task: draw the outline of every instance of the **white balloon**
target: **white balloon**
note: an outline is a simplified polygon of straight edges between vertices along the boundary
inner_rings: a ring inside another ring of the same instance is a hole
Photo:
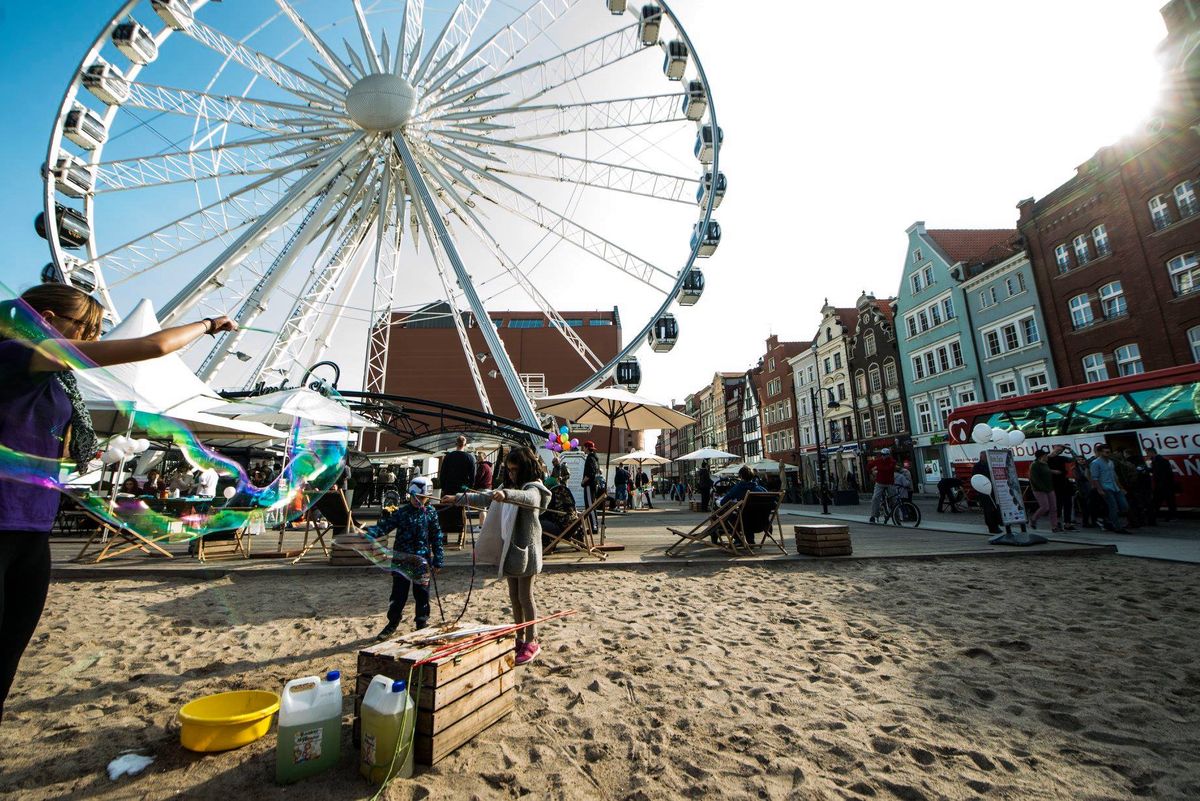
[[[984,423],[980,423],[975,426],[972,431],[972,438],[975,443],[980,444],[985,444],[991,440],[992,436],[992,429]]]
[[[102,453],[100,458],[103,465],[107,465],[114,464],[120,461],[123,457],[120,451],[110,446]]]
[[[148,450],[150,446],[150,441],[145,438],[141,438],[134,440],[135,445],[134,452],[137,453],[142,453]]]
[[[1014,429],[1008,432],[1010,446],[1019,446],[1025,442],[1026,436],[1022,430],[1018,429]]]
[[[997,443],[999,442],[1006,441],[1007,433],[1005,430],[997,427],[992,429],[992,441]],[[998,448],[1003,446],[997,445]]]
[[[1010,439],[1007,432],[1002,432],[998,435],[994,435],[992,440],[991,447],[997,449],[1006,449],[1010,447]]]
[[[232,499],[236,495],[236,491],[235,487],[231,486],[225,488],[223,492],[223,496],[227,499]]]
[[[992,482],[986,476],[980,475],[973,475],[971,479],[971,487],[977,492],[983,494],[990,494],[992,489]]]

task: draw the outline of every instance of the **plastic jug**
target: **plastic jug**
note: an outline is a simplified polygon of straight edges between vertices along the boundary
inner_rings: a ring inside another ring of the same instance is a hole
[[[405,680],[394,680],[377,674],[370,683],[361,707],[361,732],[362,746],[359,772],[373,783],[380,784],[392,777],[408,778],[413,775],[413,742],[415,734],[416,710]]]
[[[342,710],[342,696],[340,672],[331,670],[324,679],[314,676],[291,680],[285,685],[280,702],[277,733],[276,782],[290,783],[324,771],[338,762],[340,755]]]

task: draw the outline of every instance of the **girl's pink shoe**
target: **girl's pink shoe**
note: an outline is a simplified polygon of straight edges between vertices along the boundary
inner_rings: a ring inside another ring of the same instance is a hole
[[[537,656],[540,651],[540,646],[535,642],[518,644],[515,664],[522,665],[532,661]]]

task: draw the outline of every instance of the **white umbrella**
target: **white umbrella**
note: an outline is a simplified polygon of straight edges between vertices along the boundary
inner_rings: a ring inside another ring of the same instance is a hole
[[[349,428],[376,428],[375,423],[353,412],[345,406],[315,391],[305,388],[292,388],[252,397],[233,403],[224,402],[205,411],[239,420],[248,420],[277,425],[289,425],[297,418],[319,425]]]
[[[735,454],[711,448],[702,448],[676,458],[674,461],[702,461],[716,459],[735,459],[740,457]]]
[[[749,466],[757,472],[777,472],[781,469],[792,472],[798,471],[797,467],[793,465],[784,465],[777,461],[768,459],[763,459],[748,463]]]
[[[634,451],[612,460],[618,463],[635,462],[641,465],[645,463],[659,465],[669,463],[669,459],[647,451]]]
[[[534,400],[538,411],[578,423],[601,425],[635,431],[651,429],[677,429],[695,422],[693,418],[672,409],[669,405],[657,402],[616,387],[601,388],[541,397]]]

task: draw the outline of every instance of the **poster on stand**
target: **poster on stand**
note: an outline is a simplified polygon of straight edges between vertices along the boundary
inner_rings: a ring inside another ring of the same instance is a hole
[[[557,454],[561,462],[566,465],[571,475],[566,483],[573,496],[577,507],[581,509],[585,507],[582,483],[584,465],[587,455],[578,449]]]
[[[1011,450],[992,449],[987,451],[989,473],[992,481],[994,498],[1004,525],[1023,524],[1027,522],[1026,510],[1022,498],[1022,493],[1015,465],[1014,457]]]

